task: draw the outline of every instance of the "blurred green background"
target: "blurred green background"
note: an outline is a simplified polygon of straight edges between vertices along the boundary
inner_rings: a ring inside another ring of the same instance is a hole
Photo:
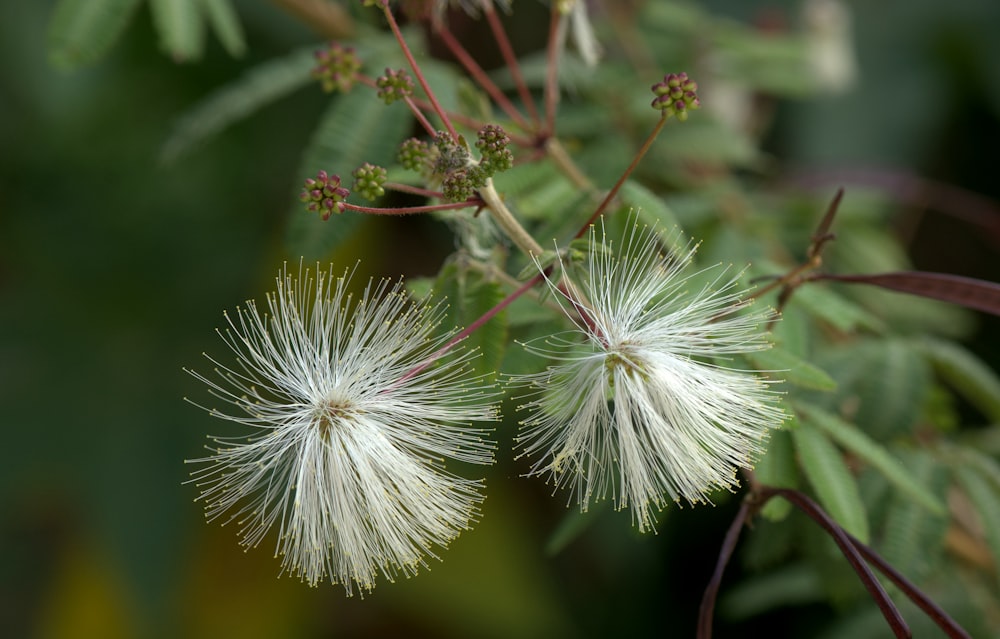
[[[587,532],[554,557],[545,548],[565,516],[564,497],[549,498],[547,486],[518,477],[526,469],[501,448],[498,466],[489,471],[484,518],[416,579],[378,586],[371,596],[347,599],[340,587],[308,588],[292,578],[280,578],[269,546],[243,553],[232,529],[205,523],[182,460],[198,456],[217,423],[181,398],[205,394],[181,367],[206,368],[201,352],[222,352],[214,330],[226,310],[269,290],[286,254],[284,241],[300,153],[327,98],[312,86],[254,116],[170,166],[158,162],[158,153],[177,117],[207,92],[260,61],[319,40],[314,34],[267,2],[238,2],[251,47],[246,59],[232,60],[212,41],[203,62],[179,66],[160,53],[146,8],[137,13],[122,42],[98,66],[74,72],[55,71],[47,62],[46,29],[53,2],[0,2],[0,442],[0,635],[7,637],[566,637],[623,634],[692,636],[697,606],[736,502],[666,513],[659,535],[637,536],[626,513],[596,512]],[[838,185],[832,170],[883,167],[883,184],[898,175],[941,181],[994,199],[1000,197],[996,152],[1000,143],[1000,4],[991,0],[896,1],[852,5],[860,73],[859,84],[846,96],[780,105],[766,147],[789,172],[808,171],[814,183]],[[1000,280],[996,204],[935,206],[925,191],[900,203],[897,216],[918,267]],[[438,259],[451,245],[432,220],[368,220],[347,252],[333,257],[346,266],[364,254],[363,274],[431,275]],[[709,6],[747,20],[797,11],[795,2],[714,2]],[[764,619],[771,636],[791,636],[799,620],[833,614],[826,609],[800,608]],[[975,347],[997,363],[1000,324],[984,317]],[[399,237],[415,243],[413,261]],[[719,620],[720,636],[734,629]]]

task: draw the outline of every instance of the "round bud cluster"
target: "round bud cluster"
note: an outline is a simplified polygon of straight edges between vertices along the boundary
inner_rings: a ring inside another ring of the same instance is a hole
[[[653,85],[651,89],[656,97],[652,102],[652,107],[661,110],[665,117],[676,116],[678,120],[683,122],[687,119],[689,111],[694,110],[700,107],[700,102],[697,95],[697,84],[689,78],[686,73],[682,72],[677,74],[665,74],[663,81]]]
[[[347,92],[352,88],[355,82],[357,73],[361,68],[361,62],[352,47],[345,47],[332,41],[327,49],[318,51],[315,54],[318,64],[312,71],[312,78],[319,80],[324,91],[329,92],[338,91]]]
[[[442,191],[444,198],[450,202],[460,202],[468,199],[473,196],[476,188],[474,178],[470,174],[470,168],[454,169],[445,175],[442,182]]]
[[[408,170],[422,172],[428,168],[431,153],[429,145],[426,142],[416,138],[411,138],[404,141],[400,146],[397,154],[397,158],[401,165]]]
[[[476,146],[482,156],[481,165],[488,165],[488,171],[490,175],[510,169],[513,165],[513,156],[508,147],[511,139],[499,125],[487,124],[479,131]]]
[[[305,186],[300,195],[300,201],[306,204],[306,209],[310,212],[319,214],[325,222],[333,213],[342,213],[344,209],[344,202],[351,192],[347,188],[341,187],[341,181],[339,175],[329,175],[321,169],[315,179],[309,178],[305,180]]]
[[[387,172],[386,168],[366,163],[355,169],[352,175],[355,179],[353,190],[358,192],[369,201],[373,201],[385,194],[383,186],[387,180]]]
[[[403,69],[397,70],[386,68],[385,74],[376,79],[376,86],[378,87],[377,96],[381,99],[388,105],[405,97],[409,97],[413,93],[414,85],[413,81],[409,74]]]

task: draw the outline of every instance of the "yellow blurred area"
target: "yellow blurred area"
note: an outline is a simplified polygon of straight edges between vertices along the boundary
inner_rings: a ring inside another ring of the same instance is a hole
[[[112,563],[92,546],[82,544],[78,541],[64,552],[63,557],[40,608],[39,639],[130,639],[140,636],[138,622],[134,614],[135,606],[128,594],[123,577],[112,569]]]

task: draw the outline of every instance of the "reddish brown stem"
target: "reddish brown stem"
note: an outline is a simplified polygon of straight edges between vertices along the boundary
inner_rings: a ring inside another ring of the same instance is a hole
[[[416,78],[427,96],[433,110],[442,121],[445,127],[454,140],[458,140],[458,134],[447,114],[436,98],[407,44],[404,39],[392,12],[388,5],[388,0],[382,0],[381,6],[393,33]]]
[[[513,79],[518,92],[532,120],[536,123],[536,128],[540,123],[539,116],[532,97],[523,77],[516,55],[501,22],[494,9],[491,1],[483,2],[484,13],[499,48]]]
[[[559,54],[558,38],[560,14],[555,2],[551,8],[551,13],[547,47],[546,81],[544,88],[544,103],[546,116],[545,123],[545,131],[550,135],[555,135],[557,105],[559,100],[558,71],[560,61]]]
[[[696,639],[710,639],[712,635],[713,611],[725,568],[731,557],[743,526],[751,515],[752,505],[750,499],[744,499],[737,514],[726,533],[712,577],[705,591],[700,605]]]
[[[448,351],[502,311],[543,279],[544,275],[540,273],[526,282],[496,305],[450,339],[446,344],[429,356],[426,360],[403,375],[395,384],[399,384],[418,374],[430,366]]]
[[[531,131],[531,126],[506,96],[458,41],[446,26],[442,25],[437,32],[441,39],[459,62],[507,115],[519,126],[526,131]]]
[[[579,230],[573,238],[576,239],[584,235],[590,227],[605,211],[617,194],[627,179],[647,152],[667,121],[667,119],[664,115],[659,121],[629,165],[609,192],[604,199],[586,222]]]
[[[389,182],[383,184],[383,188],[395,191],[408,193],[423,196],[429,198],[442,198],[445,196],[441,192],[401,183]]]
[[[436,130],[427,119],[418,106],[410,96],[405,96],[404,98],[405,102],[419,123],[424,129],[432,137],[436,135]]]
[[[478,199],[472,199],[461,202],[435,205],[420,206],[399,208],[387,208],[369,207],[345,203],[343,209],[361,213],[377,215],[405,215],[438,211],[453,210],[474,207],[479,207],[483,206],[483,202]]]
[[[463,114],[448,111],[448,116],[454,122],[473,130],[477,131],[487,123]],[[508,132],[511,142],[523,148],[534,148],[536,144],[535,140],[526,136]],[[432,106],[428,101],[415,97],[411,97],[414,103],[421,108],[433,110]]]

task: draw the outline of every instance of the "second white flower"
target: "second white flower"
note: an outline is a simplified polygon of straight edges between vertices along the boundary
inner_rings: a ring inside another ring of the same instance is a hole
[[[547,278],[548,285],[579,329],[525,345],[529,350],[557,361],[544,372],[515,378],[515,382],[533,389],[522,408],[528,412],[517,441],[524,455],[536,459],[528,474],[548,476],[558,487],[568,487],[585,512],[590,503],[612,495],[616,508],[633,507],[633,520],[643,532],[654,527],[654,514],[670,501],[704,502],[711,491],[737,486],[737,469],[751,466],[763,451],[769,429],[779,426],[784,417],[767,382],[751,372],[719,366],[734,355],[768,348],[762,325],[770,316],[770,311],[748,312],[737,290],[737,281],[722,268],[704,285],[694,285],[712,271],[687,273],[695,251],[689,247],[672,256],[663,254],[658,233],[632,226],[617,251],[606,245],[602,222],[600,235],[592,228],[587,261],[575,280]]]

